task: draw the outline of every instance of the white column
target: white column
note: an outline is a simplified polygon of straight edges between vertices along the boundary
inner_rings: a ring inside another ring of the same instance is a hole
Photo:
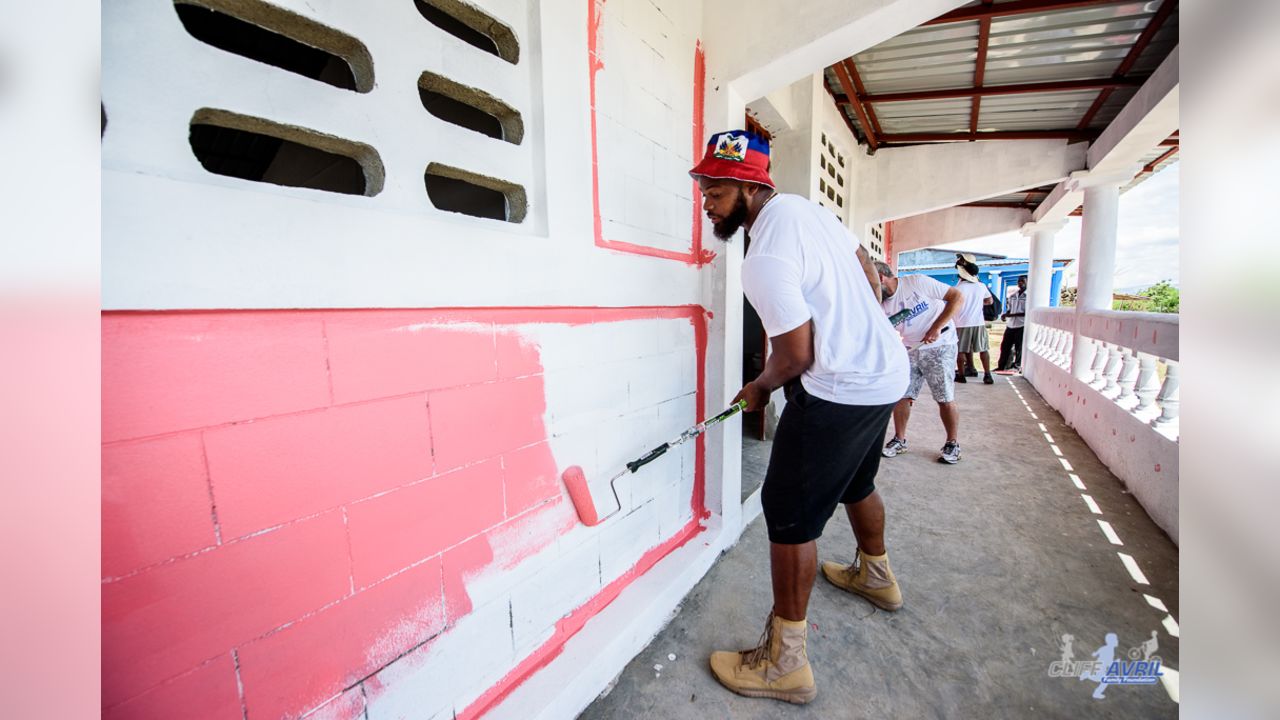
[[[1114,286],[1115,259],[1120,187],[1131,179],[1140,168],[1129,168],[1120,172],[1101,175],[1086,171],[1072,173],[1069,190],[1084,190],[1080,252],[1078,262],[1078,288],[1076,304],[1077,319],[1085,311],[1111,309]],[[1087,383],[1093,379],[1092,363],[1095,353],[1095,342],[1080,336],[1077,330],[1073,352],[1071,370],[1076,378]]]
[[[1032,308],[1049,306],[1052,280],[1053,248],[1055,235],[1066,223],[1065,219],[1024,224],[1021,233],[1030,238],[1030,253],[1027,294],[1028,298],[1027,308],[1028,314]]]

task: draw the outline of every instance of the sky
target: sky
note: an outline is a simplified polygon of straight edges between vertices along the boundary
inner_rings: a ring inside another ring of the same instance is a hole
[[[1179,283],[1179,179],[1180,163],[1174,163],[1120,196],[1115,289],[1121,291],[1145,288],[1162,280],[1171,280],[1175,285]],[[1017,257],[1029,256],[1029,240],[1015,231],[947,245],[948,249],[993,253]],[[1054,258],[1079,258],[1080,217],[1071,217],[1055,238]],[[1065,279],[1066,286],[1075,286],[1074,262],[1068,269]]]

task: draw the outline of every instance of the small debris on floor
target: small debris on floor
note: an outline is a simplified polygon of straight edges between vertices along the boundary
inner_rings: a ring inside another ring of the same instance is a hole
[[[673,653],[667,655],[668,659],[668,660],[674,662],[677,658],[677,656]]]
[[[655,664],[653,667],[656,673],[661,673],[664,667],[662,664]]]

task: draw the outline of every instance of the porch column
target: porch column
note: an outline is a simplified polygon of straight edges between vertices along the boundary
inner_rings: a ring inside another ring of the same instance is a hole
[[[1038,307],[1046,307],[1050,305],[1053,258],[1053,242],[1057,232],[1066,225],[1065,219],[1024,224],[1022,234],[1030,238],[1030,252],[1027,293],[1028,297],[1027,310]]]
[[[1139,166],[1103,175],[1088,171],[1072,173],[1069,190],[1083,191],[1083,204],[1081,242],[1078,264],[1078,289],[1076,303],[1077,327],[1082,313],[1091,310],[1111,309],[1113,296],[1119,198],[1119,189],[1137,174]],[[1081,335],[1077,329],[1073,345],[1071,369],[1074,377],[1086,383],[1093,379],[1092,367],[1097,344]]]

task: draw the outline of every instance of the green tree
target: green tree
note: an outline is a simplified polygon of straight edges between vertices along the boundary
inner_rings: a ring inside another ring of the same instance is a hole
[[[1142,294],[1150,299],[1150,311],[1164,313],[1179,313],[1180,295],[1179,289],[1171,284],[1168,280],[1164,280],[1146,289]]]

